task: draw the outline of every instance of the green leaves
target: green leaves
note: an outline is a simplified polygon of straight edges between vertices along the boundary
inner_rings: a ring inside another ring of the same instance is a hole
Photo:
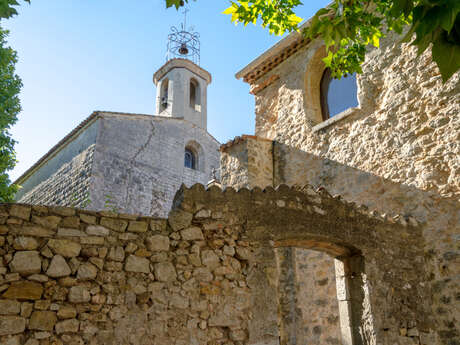
[[[240,0],[236,1],[231,1],[231,5],[222,13],[231,15],[231,20],[236,24],[243,23],[245,26],[250,23],[256,24],[259,19],[263,27],[268,27],[270,34],[281,35],[287,32],[298,30],[298,24],[303,20],[295,14],[293,10],[296,7],[302,4],[300,0],[280,0],[276,1],[272,0]]]
[[[324,60],[326,66],[330,67],[334,77],[339,78],[343,75],[356,72],[361,73],[361,65],[364,61],[366,49],[370,46],[379,47],[381,38],[389,31],[394,31],[401,35],[405,26],[411,26],[403,41],[410,41],[415,33],[416,37],[411,43],[417,46],[420,54],[432,44],[433,54],[433,59],[437,64],[441,72],[443,80],[447,81],[456,71],[460,70],[460,59],[458,53],[460,46],[460,0],[335,0],[326,8],[320,9],[311,20],[309,26],[302,31],[305,37],[312,39],[319,37],[324,40],[327,51],[327,56]],[[232,22],[247,24],[251,22],[255,24],[260,20],[263,27],[268,27],[270,32],[279,35],[288,32],[297,30],[301,19],[294,14],[294,8],[299,5],[301,1],[291,0],[240,0],[231,2],[231,6],[222,13],[231,15]]]
[[[20,4],[15,0],[0,0],[0,19],[5,18],[3,19],[7,19],[13,16],[18,14],[16,9],[12,6],[17,6]],[[29,3],[30,3],[30,0],[23,0],[25,1]]]
[[[181,0],[166,0],[166,7],[168,8],[173,6],[177,9],[176,10],[183,6],[184,6],[185,3],[189,3],[188,2],[188,0]]]
[[[17,122],[17,115],[21,110],[20,102],[18,95],[22,86],[21,80],[15,73],[15,65],[17,61],[17,57],[16,52],[9,47],[6,47],[6,37],[8,33],[0,27],[0,202],[5,202],[12,201],[18,187],[10,184],[7,172],[15,167],[16,161],[14,148],[15,142],[12,138],[9,130],[13,124]]]
[[[460,70],[460,45],[454,43],[449,40],[449,36],[446,31],[439,35],[438,39],[434,43],[432,49],[432,55],[433,59],[437,64],[440,70],[442,76],[443,82],[446,82],[456,71]]]

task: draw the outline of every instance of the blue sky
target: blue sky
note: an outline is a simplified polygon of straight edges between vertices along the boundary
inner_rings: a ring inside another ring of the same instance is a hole
[[[18,142],[16,146],[18,165],[10,175],[13,180],[19,176],[86,117],[96,110],[154,114],[155,90],[151,76],[165,61],[167,38],[171,26],[180,24],[184,16],[173,9],[165,9],[165,0],[32,0],[31,6],[25,3],[19,8],[19,15],[0,24],[10,30],[9,44],[18,51],[19,59],[17,72],[23,80],[24,86],[20,96],[23,109],[12,132]],[[231,22],[229,17],[220,13],[228,6],[228,0],[200,0],[191,3],[187,22],[201,34],[201,66],[212,74],[213,81],[208,90],[208,131],[222,143],[240,134],[250,134],[254,132],[254,98],[248,93],[249,86],[234,77],[235,73],[279,40],[260,27],[235,25]],[[298,8],[297,14],[306,19],[330,1],[315,0]]]

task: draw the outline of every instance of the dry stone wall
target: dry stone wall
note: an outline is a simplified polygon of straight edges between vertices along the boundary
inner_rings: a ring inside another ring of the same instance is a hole
[[[282,263],[283,273],[276,252],[282,248],[297,247],[322,251],[339,259],[342,264],[340,276],[345,278],[342,302],[348,307],[340,318],[343,333],[354,339],[354,344],[437,344],[426,340],[432,338],[426,275],[423,258],[422,229],[414,219],[385,219],[361,207],[333,198],[324,190],[316,192],[309,186],[291,189],[286,187],[235,191],[229,187],[224,192],[214,187],[207,190],[200,184],[188,189],[183,186],[176,196],[173,209],[167,219],[50,207],[15,204],[0,205],[1,276],[0,291],[0,343],[9,345],[88,344],[184,344],[234,345],[291,344],[288,317],[292,311],[283,309],[282,275],[289,276],[294,270],[288,262]],[[398,324],[408,324],[407,334],[400,335]]]
[[[237,227],[223,231],[223,214],[217,210],[203,209],[195,215],[181,211],[173,212],[169,220],[125,215],[116,215],[109,212],[98,213],[58,207],[31,206],[14,204],[0,206],[0,252],[2,259],[0,266],[0,343],[6,345],[99,344],[243,344],[246,339],[249,302],[248,287],[246,283],[248,243],[242,242]]]

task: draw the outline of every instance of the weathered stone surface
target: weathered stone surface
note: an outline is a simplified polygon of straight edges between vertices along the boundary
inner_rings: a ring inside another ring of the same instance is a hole
[[[48,331],[52,331],[57,321],[56,313],[51,311],[34,311],[31,316],[28,328],[32,330]]]
[[[110,248],[107,258],[110,260],[116,261],[119,262],[123,262],[125,257],[125,253],[123,247],[119,246],[114,247]]]
[[[204,240],[204,237],[202,232],[200,228],[198,227],[191,227],[186,229],[185,229],[180,232],[183,240],[191,241],[192,240]]]
[[[78,256],[81,250],[81,246],[80,244],[70,240],[62,239],[50,239],[48,242],[48,247],[56,254],[62,255],[64,257],[70,258]]]
[[[107,236],[110,234],[110,230],[105,227],[101,226],[93,225],[91,225],[86,228],[86,232],[88,235],[95,236]]]
[[[8,300],[0,300],[0,315],[16,315],[20,313],[20,309],[21,305],[18,301]]]
[[[113,218],[109,218],[103,217],[100,222],[101,226],[105,227],[118,232],[123,232],[126,230],[128,223],[126,220],[124,220]]]
[[[51,261],[51,262],[46,272],[46,274],[50,277],[55,278],[59,278],[63,277],[68,276],[70,275],[72,271],[71,270],[65,259],[60,255],[55,255]]]
[[[148,228],[148,224],[147,222],[135,221],[130,221],[128,227],[128,231],[133,232],[141,233],[146,232]]]
[[[10,226],[10,231],[15,234],[25,236],[46,237],[52,237],[55,233],[55,231],[53,230],[38,226]]]
[[[85,303],[89,302],[91,298],[90,294],[88,290],[85,286],[74,286],[70,288],[68,297],[70,302],[73,303]]]
[[[31,211],[31,207],[30,206],[20,205],[12,205],[9,211],[10,215],[14,216],[15,217],[20,218],[24,220],[29,220]]]
[[[16,272],[22,275],[28,275],[38,273],[40,273],[41,269],[41,261],[39,253],[36,251],[19,251],[15,253],[15,254],[9,266],[12,272]]]
[[[85,263],[81,265],[78,267],[77,278],[79,280],[91,280],[96,278],[98,271],[98,270],[95,266],[90,263]]]
[[[77,313],[75,307],[69,306],[61,306],[58,311],[57,313],[57,317],[60,319],[71,319],[76,317]]]
[[[16,238],[15,239],[13,245],[14,249],[19,250],[34,250],[38,248],[38,242],[35,238],[31,237],[25,237],[21,236]]]
[[[26,319],[22,317],[14,316],[0,316],[0,336],[4,335],[19,334],[23,332],[24,332],[26,324]]]
[[[167,251],[169,250],[170,242],[169,238],[167,236],[159,235],[153,235],[155,236],[151,236],[146,239],[146,245],[149,251]]]
[[[206,250],[201,252],[201,259],[202,263],[210,269],[212,270],[219,266],[220,264],[220,260],[213,250]]]
[[[189,226],[191,223],[193,216],[193,214],[180,210],[172,210],[169,215],[168,220],[169,224],[174,231],[177,231],[185,228]]]
[[[137,255],[129,255],[126,261],[125,268],[125,270],[129,272],[146,273],[150,273],[150,263],[148,259],[136,256]]]
[[[80,323],[78,320],[74,319],[70,319],[68,320],[62,321],[57,323],[55,327],[56,327],[56,332],[57,334],[68,333],[74,333],[78,332]]]
[[[157,280],[164,282],[172,281],[176,279],[176,271],[173,265],[169,262],[165,262],[163,263],[158,263],[154,265],[154,273]]]

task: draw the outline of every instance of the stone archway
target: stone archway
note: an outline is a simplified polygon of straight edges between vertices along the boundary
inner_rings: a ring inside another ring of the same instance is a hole
[[[244,189],[237,191],[231,189],[221,190],[212,186],[208,191],[198,184],[189,189],[182,187],[176,196],[173,212],[184,211],[197,215],[205,209],[222,216],[212,225],[202,225],[206,229],[218,229],[225,234],[239,233],[239,241],[246,243],[248,254],[247,284],[251,294],[250,318],[247,326],[249,340],[246,344],[281,344],[280,323],[277,292],[277,278],[274,248],[289,246],[307,248],[325,252],[341,261],[344,282],[343,301],[341,309],[343,337],[344,344],[362,345],[386,344],[396,339],[399,329],[389,329],[390,324],[423,323],[428,316],[424,312],[424,302],[427,292],[419,290],[419,285],[426,279],[422,262],[423,252],[420,227],[401,218],[388,220],[365,209],[331,196],[324,190],[315,191],[309,185],[304,188],[281,186],[275,190],[270,187],[264,190],[257,188],[251,191]]]

